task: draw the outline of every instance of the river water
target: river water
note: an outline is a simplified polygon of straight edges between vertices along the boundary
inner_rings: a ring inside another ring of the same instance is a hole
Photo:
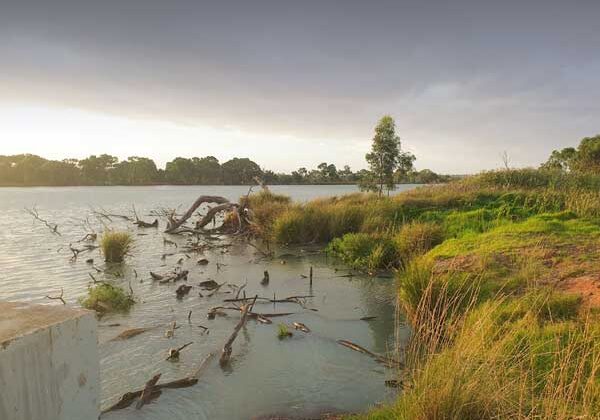
[[[165,390],[158,400],[140,410],[130,408],[105,414],[104,419],[245,419],[263,415],[299,415],[327,410],[359,411],[393,397],[396,390],[385,388],[384,381],[395,375],[364,355],[340,346],[336,339],[350,340],[380,354],[394,349],[394,287],[392,278],[347,277],[348,270],[314,248],[277,249],[274,259],[266,260],[253,248],[238,243],[199,254],[183,252],[186,238],[163,234],[164,220],[159,229],[141,229],[121,218],[96,218],[92,211],[131,215],[133,205],[144,220],[151,221],[150,212],[160,208],[178,208],[184,211],[200,194],[222,195],[234,201],[248,192],[246,186],[140,187],[0,188],[0,299],[58,305],[60,301],[49,301],[45,295],[59,295],[62,288],[67,305],[75,305],[86,292],[92,276],[132,289],[138,302],[129,313],[105,316],[99,322],[99,341],[103,409],[117,401],[123,393],[141,388],[149,378],[160,372],[164,381],[182,378],[190,374],[209,353],[218,353],[239,319],[237,312],[208,321],[207,311],[233,295],[227,285],[212,296],[200,296],[199,282],[210,279],[235,285],[246,284],[246,295],[283,298],[294,295],[313,295],[303,308],[294,303],[257,304],[255,311],[264,313],[293,312],[289,316],[274,318],[273,325],[262,325],[250,319],[234,343],[231,364],[226,370],[219,367],[216,356],[207,364],[198,384],[190,388]],[[73,262],[68,245],[81,246],[78,242],[90,229],[100,233],[105,227],[130,230],[134,236],[134,246],[130,257],[121,265],[106,267],[98,250],[82,254]],[[274,192],[286,194],[298,201],[356,192],[355,186],[272,186]],[[194,286],[188,296],[178,301],[175,296],[176,285],[160,285],[150,279],[149,272],[165,273],[178,266],[190,272],[187,284]],[[292,338],[282,340],[277,339],[277,327],[280,322],[291,326],[293,322],[302,322],[311,329],[309,335],[295,330]],[[23,210],[35,206],[40,217],[58,225],[59,237]],[[149,331],[127,340],[112,341],[122,330],[150,326]],[[178,362],[165,361],[168,349],[194,342],[183,351]],[[165,338],[165,332],[174,320],[179,326],[172,338]],[[268,287],[260,284],[265,269],[271,274]],[[314,269],[313,287],[303,275],[308,275],[311,265]],[[212,243],[220,245],[232,243],[229,238],[218,238]],[[177,248],[162,241],[165,237],[179,244]],[[85,262],[91,257],[100,272]],[[208,265],[197,265],[200,258],[208,258]],[[377,317],[369,321],[359,320],[366,316]],[[210,328],[207,335],[199,325]],[[401,330],[402,339],[408,332]]]

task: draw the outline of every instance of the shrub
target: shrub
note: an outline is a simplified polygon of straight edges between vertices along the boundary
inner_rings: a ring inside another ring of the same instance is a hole
[[[127,295],[122,288],[106,283],[101,283],[88,289],[88,295],[85,299],[81,299],[80,302],[84,308],[94,310],[101,313],[118,312],[128,311],[135,302],[131,295]]]
[[[290,337],[293,335],[292,332],[290,332],[288,328],[285,324],[281,323],[279,324],[278,325],[278,330],[277,335],[279,339],[282,339]]]
[[[381,235],[362,233],[349,233],[340,238],[333,239],[328,248],[328,251],[342,259],[347,264],[352,267],[360,270],[372,272],[376,270],[389,268],[395,265],[397,261],[396,251],[392,242],[388,237]]]
[[[118,263],[122,262],[131,249],[132,237],[129,232],[124,232],[106,231],[102,236],[100,245],[106,262],[114,263]]]
[[[412,222],[402,226],[394,238],[394,244],[401,261],[405,265],[414,257],[425,253],[443,241],[443,231],[441,227],[433,223]]]
[[[253,225],[250,227],[255,235],[267,241],[271,239],[273,235],[273,226],[277,218],[291,206],[291,199],[287,196],[273,193],[269,191],[262,190],[261,192],[248,196],[247,201],[248,207],[252,213],[252,217]],[[243,197],[239,201],[243,201],[247,198]]]

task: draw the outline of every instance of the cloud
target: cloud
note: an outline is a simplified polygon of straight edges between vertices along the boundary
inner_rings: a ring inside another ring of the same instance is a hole
[[[4,7],[0,22],[0,99],[4,104],[23,103],[81,109],[129,118],[220,130],[237,129],[254,141],[257,154],[264,152],[264,166],[297,167],[293,156],[278,156],[266,145],[296,141],[319,161],[349,162],[354,168],[362,165],[376,119],[387,113],[395,117],[404,145],[418,154],[418,166],[461,173],[497,166],[503,149],[513,153],[515,164],[528,165],[540,163],[552,148],[575,144],[579,138],[599,131],[596,118],[600,113],[600,87],[597,51],[599,2],[578,1],[576,6],[557,1],[497,2],[462,1],[445,3],[430,1],[319,1],[287,2],[276,1],[212,2],[105,1],[92,4],[59,1],[33,7],[25,3]],[[241,154],[246,149],[229,143],[233,154]],[[270,138],[261,152],[261,136]]]

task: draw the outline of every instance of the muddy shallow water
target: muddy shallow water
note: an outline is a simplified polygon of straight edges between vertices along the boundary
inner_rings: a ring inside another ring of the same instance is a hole
[[[180,246],[164,245],[162,229],[139,229],[123,219],[104,220],[110,227],[131,230],[135,239],[132,254],[124,264],[107,268],[97,250],[70,261],[69,243],[74,243],[86,234],[84,219],[98,232],[103,229],[102,223],[92,216],[92,209],[103,209],[110,213],[131,214],[131,205],[149,222],[148,212],[159,207],[186,207],[200,194],[220,194],[234,200],[247,192],[247,187],[160,187],[7,188],[0,190],[0,299],[60,304],[43,298],[46,294],[57,295],[63,287],[65,300],[74,305],[86,293],[91,273],[99,280],[109,280],[128,288],[130,283],[138,302],[129,313],[106,316],[100,320],[99,336],[103,408],[113,403],[125,392],[141,388],[150,377],[160,372],[164,381],[181,378],[190,374],[210,352],[218,352],[239,319],[239,314],[228,311],[228,316],[207,320],[207,311],[233,295],[227,285],[211,297],[200,297],[198,283],[210,279],[237,285],[247,283],[246,294],[282,298],[293,295],[315,295],[306,301],[306,309],[291,303],[258,303],[254,311],[263,313],[294,312],[287,317],[273,318],[273,325],[262,325],[250,319],[234,343],[230,367],[222,370],[214,357],[194,387],[165,391],[157,401],[138,411],[133,408],[106,414],[104,419],[242,419],[274,413],[299,413],[326,410],[356,411],[393,397],[395,392],[383,385],[393,374],[368,357],[336,344],[337,339],[350,340],[380,354],[394,347],[394,325],[393,280],[389,278],[344,277],[349,271],[313,248],[277,249],[275,259],[265,260],[252,248],[242,244],[207,251],[203,254],[183,253],[186,238],[169,235]],[[300,201],[322,196],[338,195],[355,191],[354,186],[275,186],[272,190],[287,194]],[[187,285],[195,286],[183,300],[176,300],[175,290],[178,285],[160,285],[150,279],[149,272],[165,273],[177,266],[190,271]],[[292,322],[302,322],[311,329],[309,335],[295,330],[293,337],[283,340],[277,338],[277,325],[281,322],[291,326]],[[59,225],[60,237],[25,213],[22,208],[35,206],[41,217]],[[148,331],[125,341],[110,341],[121,332],[136,327],[153,327]],[[165,361],[167,350],[192,341],[192,345],[182,351],[179,363]],[[174,320],[179,326],[173,338],[165,338],[165,332]],[[271,274],[268,287],[260,284],[265,269]],[[315,267],[312,289],[307,278],[310,266]],[[85,260],[89,258],[104,272],[98,274]],[[230,238],[219,238],[212,244],[231,244]],[[208,258],[208,265],[197,265],[199,258]],[[365,316],[377,317],[370,321],[360,321]],[[207,335],[199,325],[209,327]],[[191,323],[186,319],[192,310]]]

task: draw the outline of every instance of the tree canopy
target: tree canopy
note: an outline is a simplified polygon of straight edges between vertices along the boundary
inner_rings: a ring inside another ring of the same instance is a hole
[[[359,186],[363,190],[378,191],[379,195],[382,194],[384,186],[388,191],[394,189],[398,178],[397,172],[402,176],[406,176],[413,168],[416,157],[412,154],[401,150],[400,138],[396,135],[395,128],[395,121],[391,116],[387,115],[380,119],[375,128],[375,133],[372,143],[371,152],[367,153],[365,157],[370,168],[369,172],[363,174],[359,182]]]
[[[187,158],[178,156],[166,164],[165,169],[159,169],[153,160],[145,157],[133,156],[121,161],[117,157],[107,154],[93,155],[83,159],[48,160],[32,154],[0,156],[0,186],[55,186],[78,185],[145,185],[164,184],[187,185],[254,184],[257,176],[269,184],[349,184],[356,183],[359,177],[359,172],[353,172],[347,164],[340,170],[332,163],[323,162],[313,169],[302,167],[288,174],[275,172],[262,168],[255,162],[247,158],[234,158],[222,164],[213,156]]]
[[[559,150],[554,150],[546,162],[541,165],[541,169],[566,171],[567,172],[571,171],[581,173],[600,173],[600,135],[583,138],[577,148],[570,147]]]

